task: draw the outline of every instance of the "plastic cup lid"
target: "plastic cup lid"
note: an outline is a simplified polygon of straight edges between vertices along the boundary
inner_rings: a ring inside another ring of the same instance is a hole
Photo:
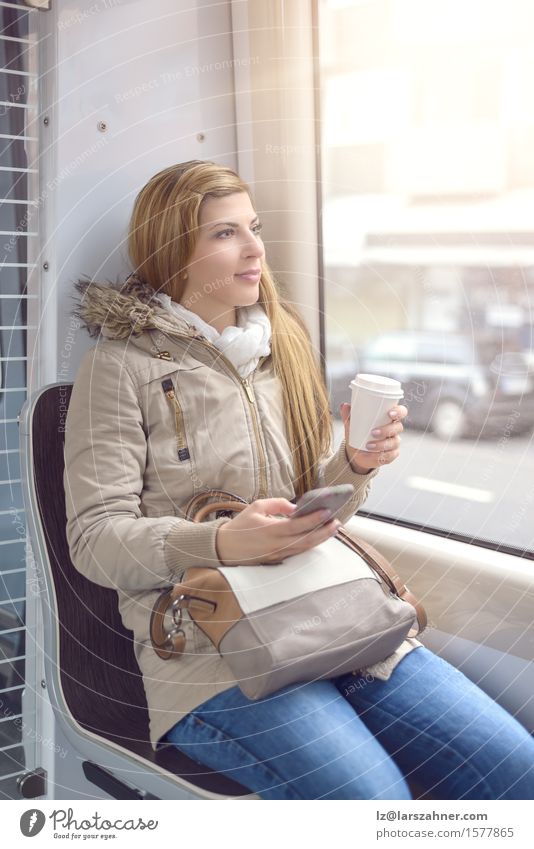
[[[361,388],[371,392],[394,397],[401,397],[403,393],[402,384],[397,380],[383,376],[368,374],[359,374],[350,382],[350,387]]]

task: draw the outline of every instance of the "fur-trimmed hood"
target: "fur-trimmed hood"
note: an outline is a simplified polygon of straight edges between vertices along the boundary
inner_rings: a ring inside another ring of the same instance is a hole
[[[130,275],[125,282],[103,283],[80,279],[74,284],[78,297],[74,296],[76,305],[72,312],[91,337],[103,336],[108,339],[123,340],[150,330],[157,330],[167,333],[198,335],[198,331],[179,316],[172,314],[162,306],[154,289],[134,275]]]

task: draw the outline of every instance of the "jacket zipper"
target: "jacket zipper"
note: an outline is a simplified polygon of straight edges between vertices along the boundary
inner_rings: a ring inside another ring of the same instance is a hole
[[[266,498],[268,494],[267,491],[267,480],[265,456],[259,431],[257,408],[255,397],[252,386],[249,382],[247,378],[241,378],[237,372],[236,372],[245,389],[253,414],[252,419],[260,457],[260,490],[257,498]]]
[[[218,348],[205,340],[194,337],[173,334],[172,338],[186,339],[190,344],[193,340],[198,343],[213,350],[217,353],[218,359],[222,359],[230,371],[235,375],[245,391],[252,413],[252,418],[259,458],[260,488],[257,498],[266,498],[268,494],[265,453],[263,449],[260,432],[256,401],[252,385],[247,378],[242,378],[232,362],[221,353]],[[181,425],[183,430],[183,414],[173,391],[173,398],[174,402],[180,411],[181,419]],[[261,357],[252,374],[253,376],[265,359],[269,355]],[[189,452],[186,445],[187,456],[189,456]]]
[[[232,362],[222,354],[215,346],[208,342],[198,339],[194,340],[217,352],[218,357],[223,359],[227,366],[237,378],[244,389],[252,412],[252,418],[258,450],[259,460],[260,486],[257,498],[266,498],[268,494],[266,466],[266,460],[262,445],[256,401],[252,385],[247,378],[242,378]],[[266,357],[261,357],[252,375],[253,375]]]
[[[174,408],[175,416],[175,423],[177,447],[177,452],[178,456],[181,461],[190,459],[190,455],[186,440],[185,429],[182,410],[179,402],[176,396],[172,382],[169,378],[162,381],[162,387],[165,395],[171,402]]]

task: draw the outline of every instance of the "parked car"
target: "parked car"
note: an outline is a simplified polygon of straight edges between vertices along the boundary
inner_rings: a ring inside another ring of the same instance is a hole
[[[480,341],[463,334],[433,334],[426,332],[397,331],[378,335],[355,357],[344,363],[334,363],[327,370],[333,412],[337,415],[339,403],[350,400],[349,383],[356,372],[384,375],[400,380],[404,389],[404,404],[410,409],[406,424],[415,428],[429,429],[440,438],[447,440],[468,436],[499,433],[518,434],[531,430],[534,425],[534,377],[526,352],[502,352],[504,342],[496,338],[485,338]]]

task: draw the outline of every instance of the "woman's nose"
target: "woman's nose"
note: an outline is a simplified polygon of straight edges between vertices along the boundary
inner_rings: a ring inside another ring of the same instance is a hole
[[[262,242],[255,239],[250,239],[244,248],[244,255],[250,257],[252,256],[257,257],[263,257],[265,253],[264,247]]]

